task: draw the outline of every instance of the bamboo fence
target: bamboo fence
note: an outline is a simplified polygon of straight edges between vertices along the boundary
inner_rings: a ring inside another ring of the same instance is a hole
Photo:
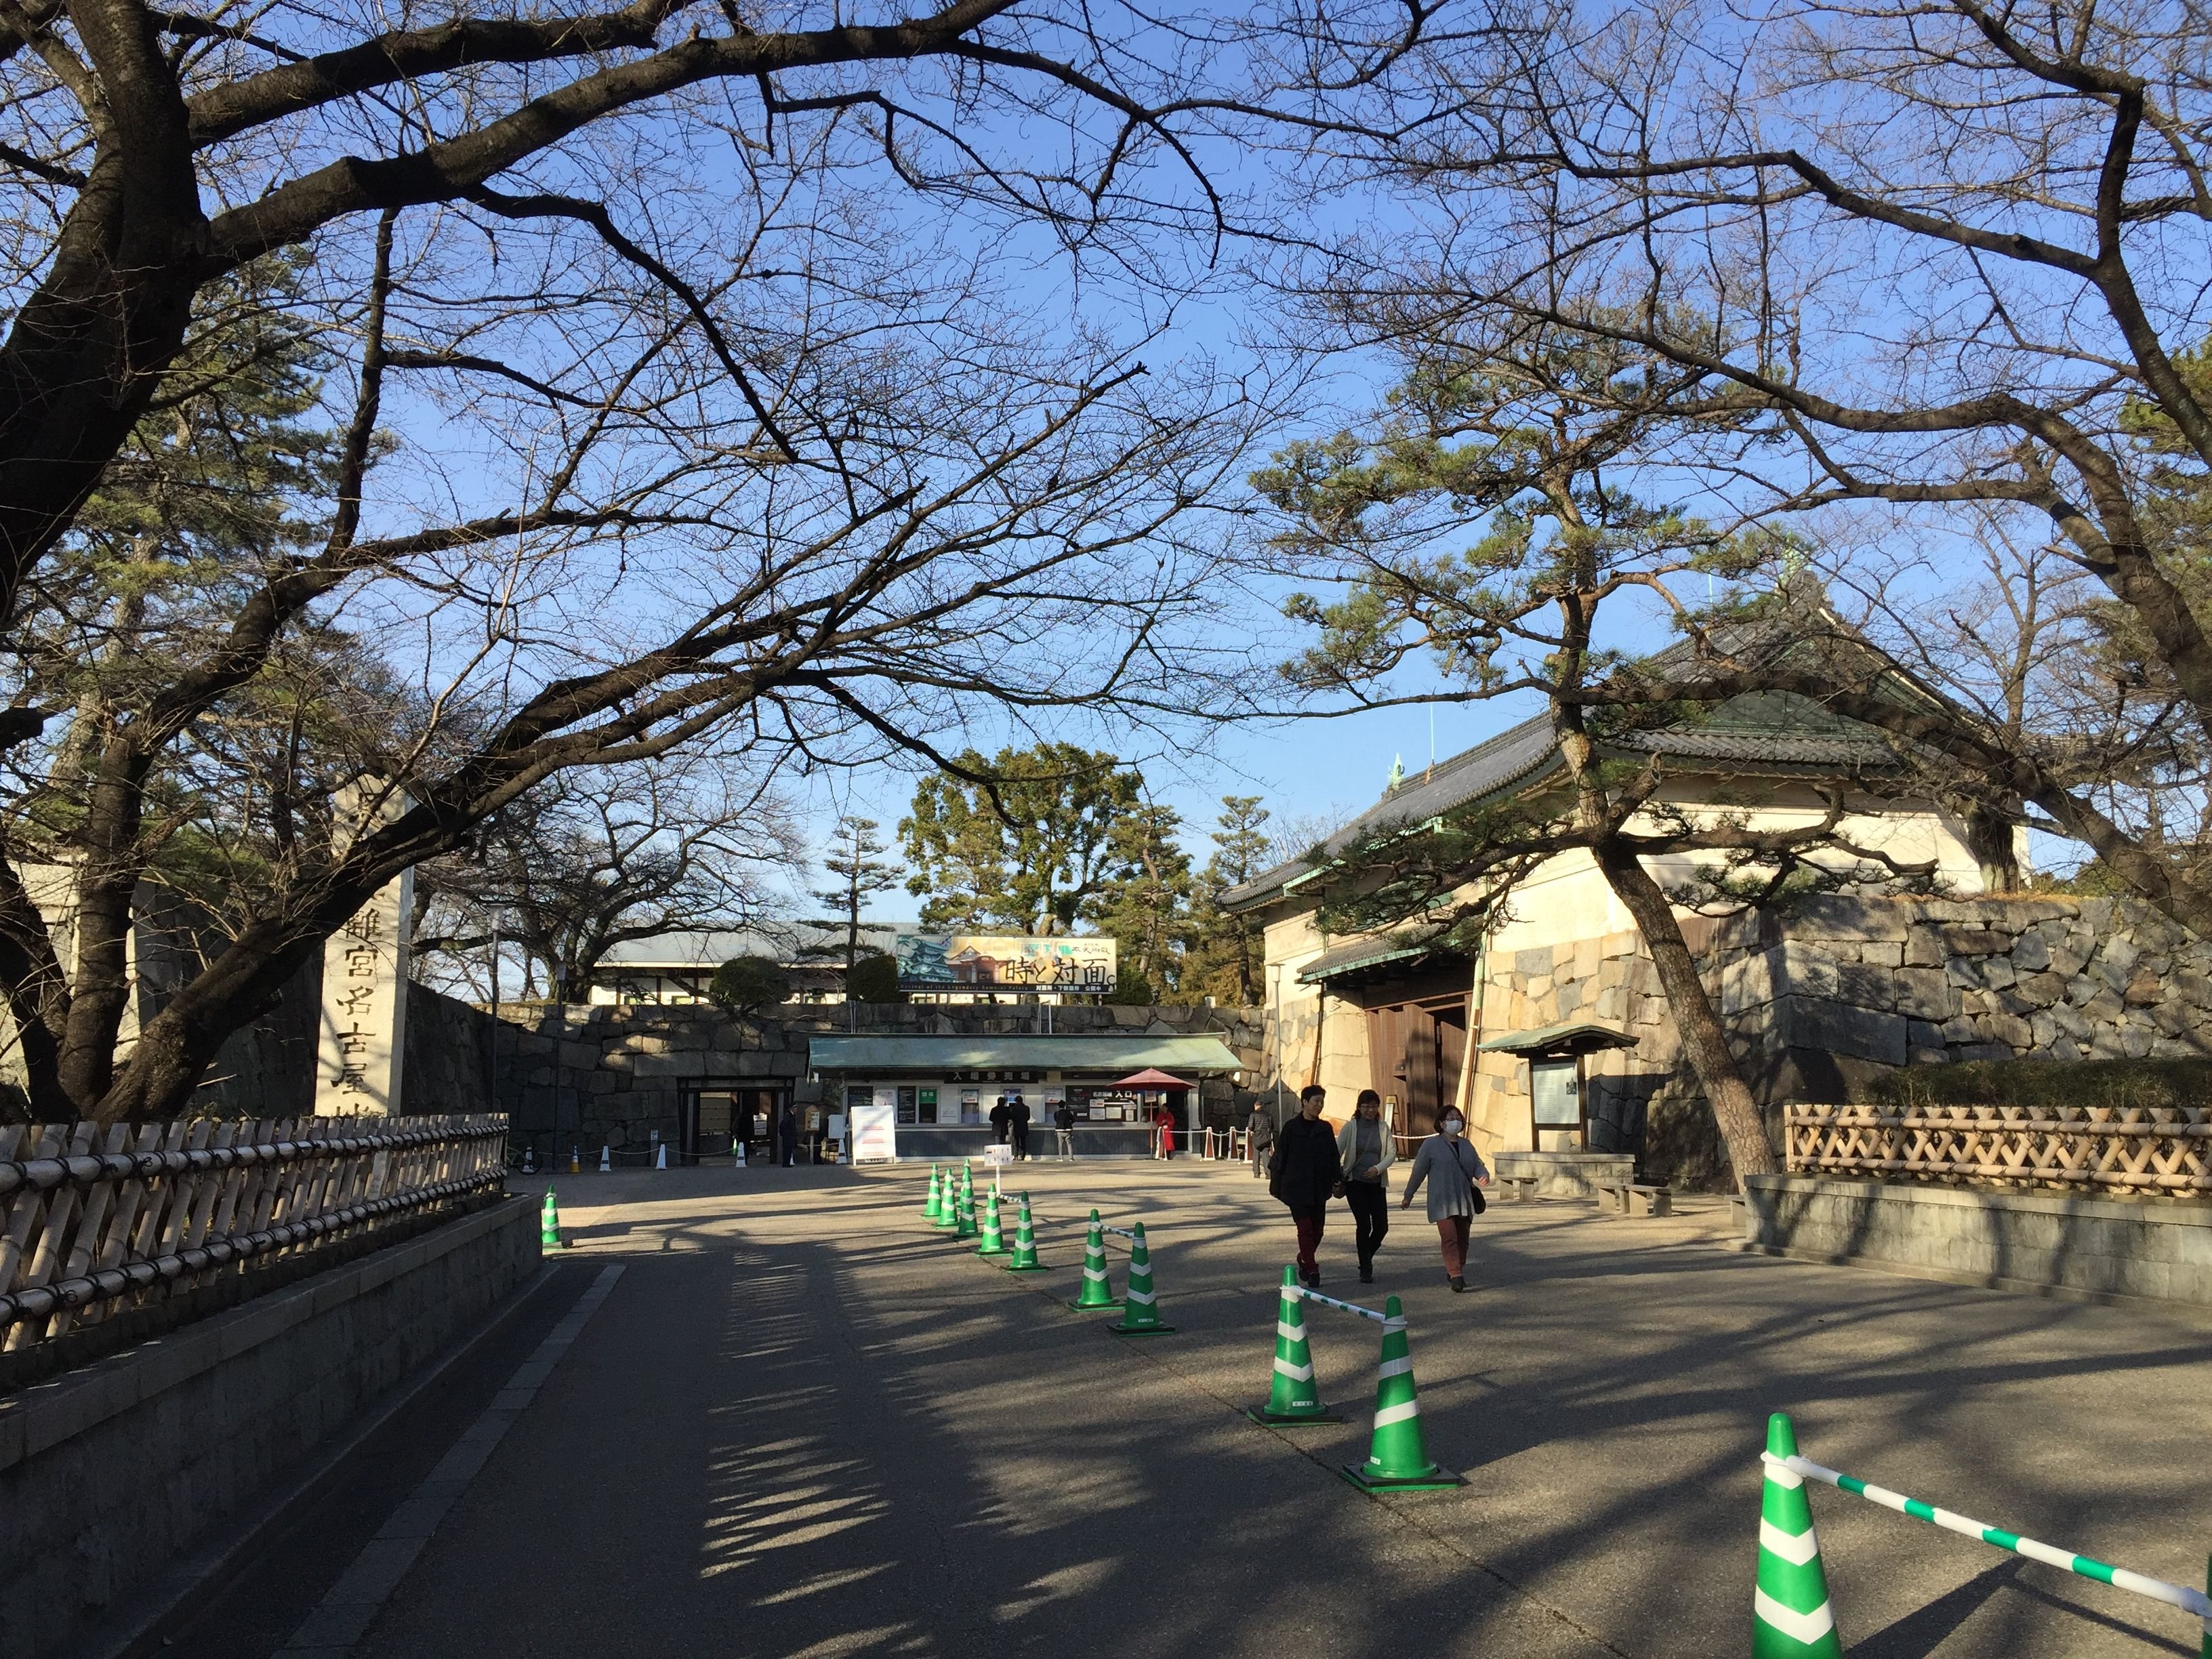
[[[2033,1189],[2057,1189],[2115,1196],[2196,1197],[2212,1191],[2212,1108],[2166,1106],[2120,1107],[1925,1105],[1899,1108],[1863,1105],[1793,1104],[1785,1108],[1785,1167],[1791,1172]]]

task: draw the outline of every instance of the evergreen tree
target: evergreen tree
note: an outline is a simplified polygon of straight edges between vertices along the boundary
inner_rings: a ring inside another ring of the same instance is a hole
[[[1143,976],[1158,998],[1177,992],[1182,986],[1184,960],[1191,944],[1192,872],[1190,860],[1176,839],[1182,820],[1172,808],[1149,803],[1118,819],[1115,835],[1131,859],[1131,872],[1107,891],[1100,908],[1101,927],[1116,939],[1121,962]]]
[[[1253,879],[1273,862],[1267,824],[1271,815],[1258,796],[1224,796],[1212,837],[1216,849],[1198,878],[1190,927],[1194,943],[1184,968],[1184,993],[1193,999],[1207,996],[1240,1006],[1255,1006],[1261,1000],[1264,947],[1260,925],[1249,916],[1231,914],[1220,907],[1221,895]]]
[[[823,860],[824,870],[836,879],[834,885],[813,891],[811,896],[833,911],[830,919],[820,925],[842,929],[845,936],[843,963],[848,981],[860,955],[859,936],[861,910],[870,896],[897,888],[904,871],[900,864],[878,857],[889,849],[876,836],[878,820],[842,815],[833,832],[831,848]]]
[[[1127,821],[1139,811],[1144,782],[1137,770],[1121,767],[1113,756],[1062,743],[1045,743],[1024,750],[1005,749],[989,761],[972,749],[954,758],[957,768],[923,781],[898,831],[912,868],[908,890],[927,898],[920,919],[927,927],[1009,925],[1031,934],[1065,933],[1099,919],[1110,891],[1140,872],[1143,838]]]

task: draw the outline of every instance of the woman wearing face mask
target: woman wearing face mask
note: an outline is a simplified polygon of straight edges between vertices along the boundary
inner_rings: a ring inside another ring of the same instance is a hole
[[[1344,1189],[1355,1218],[1359,1278],[1362,1283],[1374,1283],[1372,1262],[1389,1230],[1387,1197],[1387,1170],[1395,1160],[1392,1136],[1382,1120],[1382,1100],[1372,1089],[1362,1091],[1357,1098],[1354,1117],[1340,1131],[1337,1140],[1344,1176]]]
[[[1465,1138],[1465,1117],[1457,1107],[1448,1108],[1442,1121],[1441,1133],[1425,1140],[1414,1159],[1401,1208],[1406,1208],[1425,1182],[1428,1182],[1427,1215],[1438,1227],[1443,1265],[1452,1291],[1465,1291],[1464,1268],[1471,1218],[1487,1206],[1477,1184],[1487,1185],[1491,1176],[1477,1152]]]

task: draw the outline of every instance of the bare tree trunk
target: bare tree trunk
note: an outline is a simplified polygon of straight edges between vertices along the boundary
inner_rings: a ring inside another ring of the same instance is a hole
[[[1634,854],[1607,847],[1597,851],[1596,860],[1613,891],[1636,921],[1655,963],[1678,1030],[1681,1048],[1705,1091],[1741,1190],[1747,1175],[1777,1173],[1779,1165],[1755,1100],[1737,1065],[1670,904],[1663,892]]]

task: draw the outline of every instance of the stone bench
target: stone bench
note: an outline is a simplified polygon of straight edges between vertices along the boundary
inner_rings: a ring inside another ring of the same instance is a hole
[[[1516,1202],[1532,1202],[1536,1200],[1540,1178],[1533,1176],[1510,1176],[1498,1178],[1497,1184],[1509,1192],[1512,1200]]]
[[[1632,1218],[1664,1216],[1671,1213],[1671,1192],[1662,1186],[1628,1182],[1607,1182],[1600,1186],[1599,1202],[1605,1213]]]

